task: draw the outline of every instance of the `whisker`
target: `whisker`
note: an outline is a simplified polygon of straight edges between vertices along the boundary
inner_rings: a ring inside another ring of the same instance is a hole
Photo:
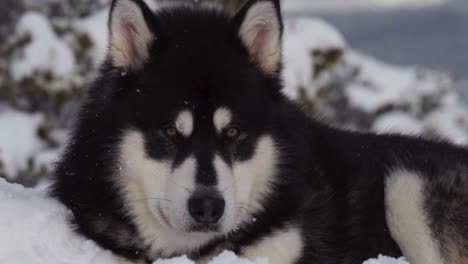
[[[194,193],[193,192],[193,190],[192,189],[179,184],[173,180],[171,179],[169,179],[170,182],[175,185],[183,189],[189,193],[190,194]]]

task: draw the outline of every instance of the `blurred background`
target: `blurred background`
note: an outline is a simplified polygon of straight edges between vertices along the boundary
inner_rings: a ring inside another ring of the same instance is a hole
[[[310,113],[331,124],[348,129],[381,133],[394,132],[414,135],[419,134],[429,138],[444,138],[461,145],[468,144],[468,9],[467,0],[283,0],[285,23],[284,46],[284,73],[285,93],[301,102]],[[0,177],[32,187],[44,185],[49,181],[54,161],[59,157],[75,114],[86,92],[87,84],[93,80],[96,70],[106,51],[107,31],[106,25],[109,0],[0,0]],[[245,0],[193,0],[189,1],[163,0],[147,0],[150,5],[183,3],[193,5],[222,5],[229,12],[235,12]]]

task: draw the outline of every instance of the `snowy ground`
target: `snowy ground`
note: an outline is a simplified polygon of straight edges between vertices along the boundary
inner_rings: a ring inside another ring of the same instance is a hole
[[[46,197],[44,189],[26,189],[19,185],[10,184],[1,179],[0,181],[0,263],[17,264],[87,264],[91,263],[108,264],[121,264],[118,259],[109,252],[101,249],[93,242],[76,235],[67,224],[66,218],[73,216],[63,206],[56,201]],[[208,264],[268,264],[267,258],[260,258],[252,261],[240,258],[230,252],[225,252],[215,258]],[[408,264],[402,259],[398,260],[381,256],[377,259],[369,260],[364,264]],[[170,260],[158,260],[153,264],[192,264],[194,263],[185,257],[182,257]]]

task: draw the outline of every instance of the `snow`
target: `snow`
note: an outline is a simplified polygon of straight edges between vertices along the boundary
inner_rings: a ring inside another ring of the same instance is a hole
[[[58,37],[52,28],[47,18],[42,14],[35,12],[26,12],[20,19],[17,25],[16,33],[21,36],[25,36],[29,35],[32,41],[26,45],[22,53],[11,65],[11,72],[14,79],[19,80],[33,75],[38,72],[50,72],[56,77],[66,79],[74,73],[76,64],[74,54],[71,48],[62,40]]]
[[[367,261],[366,261],[362,264],[409,264],[406,260],[406,259],[402,257],[397,259],[384,256],[380,255],[377,259],[371,259]]]
[[[11,184],[0,178],[0,263],[19,264],[33,263],[38,264],[87,264],[91,263],[108,264],[123,264],[122,260],[116,257],[109,251],[101,249],[95,243],[76,234],[69,225],[67,219],[73,215],[58,202],[46,196],[46,187],[27,189],[20,185]],[[251,261],[237,256],[233,252],[226,251],[211,260],[208,264],[268,264],[267,258],[259,258]],[[185,256],[167,260],[157,260],[153,264],[196,264]],[[396,260],[389,258],[379,257],[379,260],[371,260],[364,264],[408,264],[402,260]]]
[[[92,56],[95,66],[99,65],[104,59],[107,50],[108,34],[107,22],[108,18],[108,9],[97,12],[89,17],[84,18],[75,22],[74,25],[77,31],[82,33],[86,33],[90,37],[93,42],[92,52]]]
[[[381,115],[374,123],[372,129],[374,132],[381,133],[399,133],[409,135],[418,135],[427,134],[449,140],[455,144],[462,145],[468,145],[468,112],[464,106],[460,105],[460,102],[455,101],[451,104],[447,104],[431,112],[421,120],[420,120],[408,113],[399,111],[394,111]]]
[[[210,261],[209,260],[208,264],[267,264],[269,263],[267,259],[268,258],[259,258],[252,261],[249,260],[244,258],[239,257],[232,252],[228,251],[225,251]],[[185,256],[181,256],[183,257],[176,258],[169,260],[159,260],[153,263],[154,264],[194,264],[196,263],[190,260]]]
[[[52,149],[46,149],[41,151],[37,153],[33,156],[34,164],[34,171],[43,171],[48,172],[52,171],[52,166],[54,162],[58,161],[59,156],[61,152],[61,148],[55,149],[56,148]]]
[[[408,113],[396,111],[395,112],[391,112],[383,115],[379,117],[373,125],[372,130],[378,133],[401,133],[409,135],[418,135],[424,133],[424,127],[419,120],[411,116]]]
[[[410,135],[423,134],[446,138],[457,144],[464,145],[468,144],[468,110],[461,100],[454,87],[453,80],[445,73],[413,67],[404,67],[386,63],[352,49],[346,43],[341,33],[324,21],[312,18],[286,19],[284,39],[284,75],[285,93],[292,98],[297,98],[300,88],[305,89],[309,101],[319,103],[324,101],[320,92],[323,87],[341,87],[350,109],[360,111],[368,117],[374,116],[375,120],[371,127],[373,131],[381,133],[401,133]],[[340,59],[317,74],[316,64],[321,64],[320,57],[314,56],[315,52],[327,53],[333,50],[338,50],[342,53]],[[426,110],[426,104],[435,104],[434,109]],[[322,115],[328,110],[321,108],[317,114]]]
[[[446,105],[434,111],[426,117],[424,121],[427,129],[444,138],[450,140],[456,144],[463,145],[468,145],[468,111],[463,107],[457,107],[457,102],[453,105]]]
[[[0,179],[0,232],[0,263],[21,264],[31,263],[40,264],[81,264],[90,263],[111,264],[116,263],[116,258],[109,252],[99,249],[93,242],[77,236],[69,226],[66,220],[70,213],[57,202],[46,197],[43,192],[31,189],[26,189],[19,185],[8,184],[4,180]]]
[[[348,96],[353,105],[367,112],[374,112],[387,105],[413,104],[417,104],[419,99],[425,96],[429,96],[438,92],[440,87],[437,82],[437,78],[421,78],[418,70],[412,67],[400,67],[378,61],[368,56],[355,52],[349,52],[346,59],[352,64],[359,65],[360,73],[358,77],[347,90]]]
[[[44,118],[42,114],[29,114],[6,108],[0,111],[0,122],[1,126],[0,133],[0,160],[2,164],[0,167],[0,172],[4,172],[8,176],[15,176],[20,172],[28,168],[28,161],[44,147],[37,134],[38,127],[42,123]]]
[[[285,30],[283,43],[284,49],[284,66],[283,77],[285,85],[285,93],[292,98],[297,98],[298,87],[308,87],[312,81],[312,75],[314,71],[313,65],[314,65],[313,57],[310,55],[313,50],[320,49],[338,48],[339,49],[345,48],[346,44],[342,35],[330,25],[318,19],[305,19],[289,20],[285,22]]]

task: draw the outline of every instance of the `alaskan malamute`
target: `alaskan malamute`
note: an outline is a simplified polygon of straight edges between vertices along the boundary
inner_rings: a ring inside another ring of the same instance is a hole
[[[434,142],[395,135],[373,135],[338,130],[312,120],[297,105],[282,94],[281,70],[282,58],[282,22],[279,0],[251,0],[236,14],[231,16],[218,10],[181,7],[153,11],[141,0],[113,0],[109,21],[110,37],[107,57],[80,113],[68,147],[56,170],[56,181],[51,193],[73,212],[73,222],[78,232],[117,254],[136,263],[150,262],[156,259],[185,254],[200,262],[226,248],[248,258],[268,257],[271,264],[357,264],[379,254],[394,256],[405,255],[412,264],[468,264],[468,150],[443,142]]]

